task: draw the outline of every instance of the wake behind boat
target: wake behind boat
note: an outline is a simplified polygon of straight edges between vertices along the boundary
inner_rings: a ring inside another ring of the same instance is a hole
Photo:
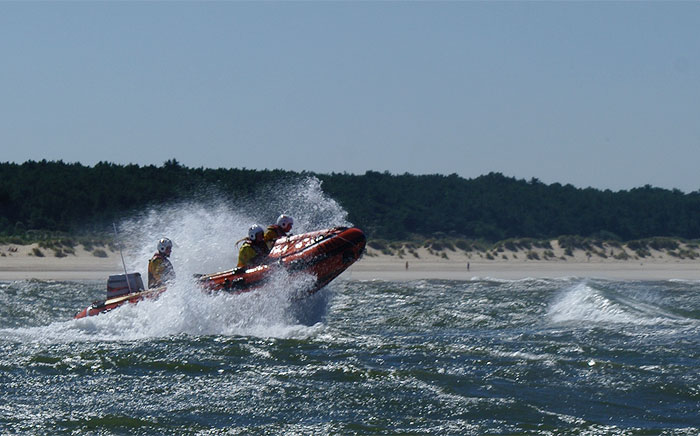
[[[275,270],[282,268],[291,274],[309,274],[316,278],[313,284],[301,290],[308,295],[315,293],[329,283],[360,258],[364,251],[366,240],[364,233],[358,228],[337,227],[282,238],[278,239],[269,254],[268,263],[247,269],[233,269],[211,274],[198,276],[197,281],[203,290],[213,292],[243,293],[258,289],[267,283]],[[114,309],[126,303],[135,303],[150,298],[156,298],[165,291],[165,287],[145,290],[139,273],[111,277],[108,284],[108,299],[95,302],[75,315],[76,319],[100,314]]]

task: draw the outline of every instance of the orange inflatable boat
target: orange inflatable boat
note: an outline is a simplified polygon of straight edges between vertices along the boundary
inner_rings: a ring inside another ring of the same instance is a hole
[[[364,251],[366,240],[364,233],[358,228],[337,227],[278,239],[270,252],[268,263],[248,269],[234,269],[216,273],[198,276],[198,283],[205,291],[239,293],[261,288],[270,278],[275,269],[284,268],[289,274],[302,273],[315,277],[314,283],[302,290],[305,294],[313,294],[333,280],[357,260]],[[95,302],[75,315],[76,319],[107,312],[127,303],[135,303],[150,298],[156,298],[167,289],[163,287],[145,290],[139,273],[109,277],[107,299]]]

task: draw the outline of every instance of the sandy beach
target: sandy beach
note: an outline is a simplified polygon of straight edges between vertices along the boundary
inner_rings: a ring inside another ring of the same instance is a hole
[[[569,277],[598,278],[618,280],[700,280],[700,261],[680,258],[661,251],[651,250],[648,256],[642,258],[632,255],[626,260],[616,259],[612,256],[604,257],[593,255],[583,250],[574,250],[571,256],[566,254],[555,241],[551,241],[552,249],[535,249],[511,251],[500,253],[492,252],[489,260],[487,253],[477,252],[466,252],[448,249],[438,252],[420,248],[407,255],[386,255],[369,247],[365,256],[348,270],[348,274],[355,280],[370,280],[375,279],[399,281],[404,280],[431,279],[467,280],[488,278],[510,280],[533,278],[564,278]],[[530,253],[537,253],[538,260],[527,259]],[[545,257],[545,250],[550,253]],[[609,246],[604,250],[612,250]]]
[[[0,245],[0,280],[4,281],[36,279],[41,280],[106,280],[109,275],[122,273],[122,266],[119,254],[104,250],[97,253],[101,256],[96,256],[94,251],[86,251],[82,246],[74,247],[75,254],[67,254],[63,257],[56,257],[53,250],[40,248],[36,243],[31,245]],[[41,255],[36,255],[38,249]]]
[[[574,251],[573,256],[565,256],[555,244],[552,251],[554,255],[547,259],[533,260],[527,258],[527,253],[517,251],[488,259],[486,253],[454,250],[434,251],[421,247],[410,254],[388,255],[368,247],[364,256],[340,277],[350,280],[387,280],[396,281],[426,279],[468,280],[483,278],[514,280],[529,278],[550,278],[579,277],[624,280],[700,280],[700,260],[676,257],[665,252],[651,250],[649,255],[642,258],[632,256],[626,260],[618,260],[611,257],[589,256],[581,250]],[[35,244],[26,246],[18,245],[0,245],[0,281],[36,279],[41,280],[105,280],[111,274],[119,274],[123,271],[119,254],[105,249],[100,257],[80,246],[75,248],[75,253],[57,258],[52,250],[41,249]],[[44,256],[37,256],[35,249],[40,249]]]
[[[346,272],[345,276],[354,280],[371,280],[375,279],[396,281],[426,279],[467,280],[492,278],[492,279],[515,280],[530,278],[560,278],[573,277],[600,278],[618,280],[667,280],[671,279],[690,280],[700,280],[700,265],[696,262],[680,262],[676,263],[666,262],[568,262],[544,261],[515,261],[507,263],[495,261],[471,262],[467,270],[467,261],[441,262],[426,260],[409,260],[409,268],[404,267],[406,260],[394,258],[385,259],[363,258]]]

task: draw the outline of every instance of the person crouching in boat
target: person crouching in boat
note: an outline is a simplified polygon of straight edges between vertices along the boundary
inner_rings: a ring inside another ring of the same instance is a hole
[[[283,214],[278,217],[276,224],[268,226],[268,227],[264,234],[264,240],[267,245],[268,249],[272,249],[274,245],[276,240],[282,237],[287,236],[291,229],[293,225],[293,218],[289,216]]]
[[[172,251],[172,242],[167,238],[163,238],[158,242],[157,251],[149,261],[148,266],[148,287],[151,288],[162,286],[167,282],[175,278],[175,273],[172,264],[168,258]]]
[[[262,264],[267,257],[269,250],[264,240],[264,235],[263,228],[256,224],[250,227],[248,231],[248,237],[236,242],[238,243],[243,242],[239,250],[238,261],[237,268],[244,268],[253,267]]]

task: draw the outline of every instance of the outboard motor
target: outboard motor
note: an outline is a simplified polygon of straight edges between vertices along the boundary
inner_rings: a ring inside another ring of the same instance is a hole
[[[109,276],[107,287],[107,299],[121,296],[126,294],[143,291],[145,289],[143,283],[140,273],[130,273],[126,275],[122,274]]]

